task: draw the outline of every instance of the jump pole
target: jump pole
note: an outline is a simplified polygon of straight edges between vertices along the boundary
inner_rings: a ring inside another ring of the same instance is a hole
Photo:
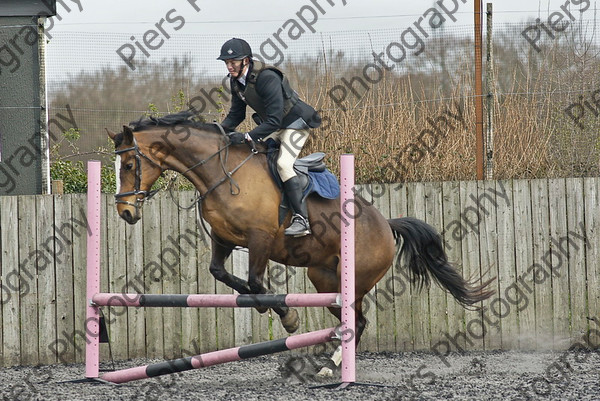
[[[340,388],[344,388],[355,382],[355,314],[353,308],[355,300],[355,273],[354,220],[355,216],[354,201],[354,155],[342,155],[340,161],[341,168],[340,183],[340,206],[341,214],[346,216],[348,224],[341,224],[341,277],[340,294],[334,293],[316,294],[254,295],[249,296],[209,294],[188,295],[176,294],[168,295],[100,293],[100,161],[88,161],[88,200],[87,211],[89,224],[87,254],[87,285],[86,298],[87,302],[86,323],[86,378],[94,379],[99,377],[99,306],[104,305],[118,306],[206,307],[297,306],[339,306],[341,296],[342,310],[341,329],[338,333],[334,328],[292,336],[282,339],[255,344],[139,367],[106,373],[100,379],[119,383],[210,366],[218,364],[317,344],[330,341],[337,336],[342,339],[342,382]]]
[[[110,293],[97,293],[90,299],[96,306],[131,307],[229,307],[235,308],[246,307],[324,307],[341,307],[340,293],[289,294],[170,294],[132,294]]]
[[[286,338],[210,352],[204,354],[167,361],[149,365],[109,372],[102,375],[100,379],[119,384],[126,382],[181,372],[194,369],[198,369],[234,361],[281,352],[327,342],[336,338],[336,327],[312,332],[290,336]]]

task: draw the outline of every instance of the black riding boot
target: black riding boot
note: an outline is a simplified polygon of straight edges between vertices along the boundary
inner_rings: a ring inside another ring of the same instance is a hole
[[[293,211],[293,214],[291,224],[285,231],[285,235],[300,237],[306,235],[311,234],[306,203],[302,201],[302,190],[299,177],[296,176],[284,182],[284,191],[287,196]]]

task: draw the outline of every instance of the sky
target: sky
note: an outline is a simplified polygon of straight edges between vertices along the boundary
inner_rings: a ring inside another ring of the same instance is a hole
[[[274,35],[282,29],[281,37],[285,37],[292,26],[285,21],[296,20],[305,31],[300,40],[292,42],[288,37],[285,50],[287,59],[308,53],[319,46],[323,36],[332,49],[342,49],[349,58],[370,57],[371,51],[365,47],[381,49],[392,40],[400,40],[397,36],[415,23],[435,3],[445,6],[457,21],[446,21],[455,33],[472,36],[473,16],[473,0],[349,0],[255,0],[251,1],[159,0],[57,0],[57,15],[46,23],[50,41],[47,50],[50,81],[61,81],[81,71],[89,71],[104,66],[121,66],[127,63],[126,57],[132,56],[132,63],[142,60],[157,61],[163,57],[186,56],[194,58],[196,65],[202,65],[203,73],[218,76],[223,75],[223,66],[215,61],[222,43],[233,36],[246,38],[253,46],[254,54],[259,53],[256,48],[270,38],[275,43]],[[531,21],[538,17],[545,21],[549,15],[566,4],[576,18],[583,15],[576,11],[587,5],[584,18],[592,19],[596,14],[596,7],[600,6],[600,0],[494,0],[494,26],[500,26],[504,23]],[[153,43],[161,44],[160,48],[149,50],[147,46],[143,49],[143,39],[150,29],[158,34]],[[428,16],[421,24],[427,29]],[[516,31],[515,40],[524,41]],[[328,32],[337,32],[333,35],[318,36]],[[158,32],[157,25],[163,27],[163,32]]]
[[[186,33],[205,33],[229,31],[253,33],[270,33],[275,31],[288,19],[297,18],[295,14],[305,5],[312,5],[311,0],[256,0],[248,1],[230,0],[226,2],[221,1],[191,0],[59,0],[57,7],[63,21],[57,21],[52,29],[58,31],[99,32],[140,32],[157,22],[173,7],[186,18]],[[404,20],[411,22],[433,4],[433,0],[313,0],[327,12],[319,18],[314,27],[322,31],[335,31],[339,30],[391,28],[397,27]],[[570,3],[590,3],[590,11],[600,5],[596,0],[493,0],[494,22],[519,22],[538,17],[546,18],[551,10],[560,10],[560,6],[566,3],[571,7],[580,8]],[[473,20],[473,0],[468,0],[465,5],[458,0],[444,0],[444,4],[451,8],[452,1],[458,1],[460,7],[456,14],[457,24],[471,24]],[[61,2],[73,10],[67,13]],[[202,11],[196,12],[191,3],[195,4]],[[78,12],[78,1],[81,5],[82,11]],[[327,1],[337,4],[332,7]]]

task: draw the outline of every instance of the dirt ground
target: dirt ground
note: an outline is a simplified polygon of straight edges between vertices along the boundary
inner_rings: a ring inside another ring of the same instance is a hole
[[[157,378],[118,385],[99,383],[69,383],[84,376],[83,364],[5,368],[0,371],[0,400],[94,400],[261,400],[397,400],[404,399],[427,400],[443,399],[468,400],[506,400],[529,399],[560,400],[600,400],[600,351],[581,350],[565,352],[485,352],[453,353],[443,358],[431,353],[362,353],[357,356],[357,382],[376,384],[383,386],[355,386],[341,391],[312,387],[319,384],[339,382],[339,372],[330,378],[317,380],[313,366],[322,364],[326,357],[286,353],[267,356]],[[133,367],[158,361],[137,360],[118,363],[117,368]],[[109,368],[111,363],[104,363],[101,368]]]

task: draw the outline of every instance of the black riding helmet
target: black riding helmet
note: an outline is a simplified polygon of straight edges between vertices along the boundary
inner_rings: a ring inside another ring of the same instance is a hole
[[[221,49],[220,55],[216,60],[227,60],[231,59],[238,60],[244,59],[246,57],[252,57],[252,51],[250,46],[245,40],[237,38],[232,38],[224,43]]]

